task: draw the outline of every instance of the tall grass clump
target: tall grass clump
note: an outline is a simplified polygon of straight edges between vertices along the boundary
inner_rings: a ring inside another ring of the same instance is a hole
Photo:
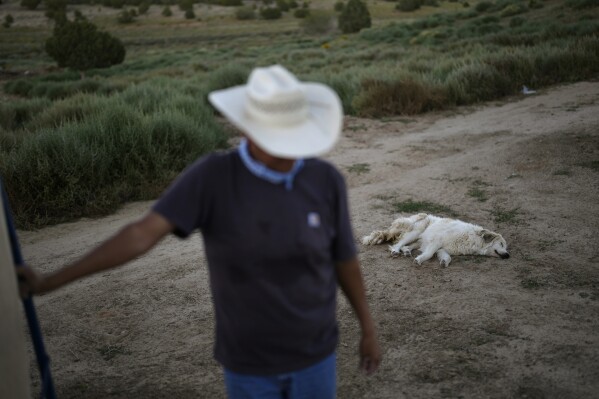
[[[405,42],[419,33],[419,30],[411,24],[392,22],[386,26],[378,28],[365,29],[359,33],[360,38],[372,43],[392,43],[401,40]]]
[[[508,90],[503,94],[513,94],[524,85],[538,85],[537,76],[537,71],[533,57],[527,56],[525,51],[515,51],[505,50],[483,57],[483,63],[489,66],[501,76],[508,80]]]
[[[338,95],[342,103],[345,114],[354,114],[355,112],[352,102],[359,92],[360,90],[360,81],[354,74],[348,73],[339,73],[341,74],[314,75],[310,75],[307,80],[321,82],[331,87]]]
[[[599,7],[599,2],[596,0],[567,0],[566,5],[574,9],[580,10],[581,9],[592,8]]]
[[[109,94],[123,90],[123,84],[117,84],[104,80],[89,78],[77,80],[56,80],[45,78],[35,78],[33,79],[20,79],[8,82],[4,86],[4,91],[9,94],[30,98],[37,97],[44,97],[53,100],[62,99],[80,93],[88,93]]]
[[[50,100],[43,98],[35,98],[33,99],[28,99],[16,100],[6,103],[4,102],[0,103],[0,126],[6,130],[15,130],[21,128],[30,121],[35,118],[51,104]]]
[[[508,17],[524,13],[528,11],[528,7],[524,4],[511,4],[507,6],[500,13],[501,17]]]
[[[245,84],[247,81],[251,68],[247,65],[236,63],[238,64],[228,64],[212,72],[206,76],[206,87],[207,93],[217,90],[228,88],[233,86]]]
[[[388,81],[377,79],[368,78],[363,80],[361,84],[361,91],[356,97],[352,103],[357,115],[364,117],[380,117],[396,115],[411,115],[443,108],[446,102],[445,93],[441,88],[425,84],[409,78],[405,79]]]
[[[482,13],[492,8],[493,7],[493,3],[492,2],[483,0],[476,4],[476,5],[474,8],[477,12]]]
[[[205,107],[193,107],[188,105],[195,101],[181,96],[172,107],[158,107],[152,112],[146,113],[125,102],[122,98],[114,98],[104,103],[81,120],[54,128],[44,128],[34,135],[25,136],[20,145],[8,151],[3,151],[0,158],[0,171],[10,198],[18,225],[25,229],[85,216],[101,215],[114,211],[122,202],[155,198],[179,172],[200,155],[225,145],[225,136],[220,126],[214,120],[211,110]],[[183,104],[189,104],[181,109],[177,108]]]
[[[565,82],[570,82],[594,77],[599,71],[599,36],[587,36],[564,45],[557,45],[553,46],[547,45],[539,46],[533,50],[531,56],[533,57],[535,65],[539,78],[539,84],[543,85],[547,85]]]
[[[31,118],[25,126],[28,130],[35,131],[42,129],[55,128],[71,123],[80,121],[88,115],[101,110],[105,108],[105,104],[111,101],[106,97],[80,93],[65,99],[52,102],[45,99],[36,99],[39,101],[48,101],[49,105],[42,110],[33,118]]]
[[[536,87],[591,78],[599,74],[599,41],[596,36],[585,36],[571,42],[565,42],[547,43],[530,48],[522,48],[510,49],[494,53],[483,54],[473,61],[457,67],[447,75],[445,82],[450,102],[457,105],[467,104],[499,98],[503,96],[517,93],[524,84]]]
[[[479,61],[476,61],[458,68],[449,74],[445,83],[447,90],[449,99],[452,104],[461,105],[470,104],[482,101],[486,101],[507,95],[514,92],[508,77],[504,76],[494,67]]]

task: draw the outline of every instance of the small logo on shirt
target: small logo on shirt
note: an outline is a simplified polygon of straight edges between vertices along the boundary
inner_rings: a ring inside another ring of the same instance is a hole
[[[307,216],[307,220],[308,226],[313,227],[311,228],[316,228],[320,227],[321,223],[320,216],[318,213],[314,212],[310,212]]]

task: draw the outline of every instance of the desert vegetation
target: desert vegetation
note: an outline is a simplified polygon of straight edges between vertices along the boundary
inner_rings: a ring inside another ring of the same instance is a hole
[[[599,10],[596,2],[587,0],[523,0],[414,2],[414,7],[400,6],[407,2],[364,1],[371,18],[354,33],[342,33],[343,15],[349,3],[330,0],[261,2],[169,3],[111,1],[70,4],[58,1],[26,2],[4,1],[0,6],[0,19],[11,22],[0,29],[0,50],[2,85],[0,108],[0,173],[7,189],[19,227],[32,228],[80,217],[107,214],[126,201],[154,198],[177,173],[202,153],[226,146],[227,133],[206,101],[208,91],[243,83],[254,66],[281,63],[302,78],[327,83],[339,93],[347,114],[375,118],[415,114],[497,99],[519,93],[524,85],[535,88],[596,77],[599,72]],[[55,61],[40,45],[52,37],[55,23],[47,18],[62,10],[71,21],[78,15],[122,42],[127,51],[123,62],[108,68],[86,67],[83,78],[77,67]],[[485,186],[476,186],[469,194],[482,200]],[[138,10],[124,23],[123,10]]]

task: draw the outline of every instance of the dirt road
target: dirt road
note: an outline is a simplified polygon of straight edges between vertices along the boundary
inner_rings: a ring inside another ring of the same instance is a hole
[[[378,323],[384,358],[380,373],[368,378],[357,372],[358,327],[347,303],[340,297],[338,316],[342,335],[338,353],[339,398],[599,398],[599,161],[599,82],[581,82],[478,107],[414,117],[372,121],[347,117],[344,138],[329,157],[347,177],[356,239],[390,223],[407,200],[433,206],[443,215],[451,215],[501,233],[509,243],[512,258],[454,257],[450,266],[442,269],[435,259],[417,267],[410,258],[390,258],[386,246],[359,247],[372,310]],[[206,265],[199,235],[185,241],[168,238],[149,254],[123,268],[91,277],[36,300],[59,398],[224,398],[221,369],[212,358],[213,320]],[[110,217],[60,225],[37,231],[20,233],[24,255],[29,264],[47,272],[71,261],[128,222],[142,215],[151,203],[132,203]]]

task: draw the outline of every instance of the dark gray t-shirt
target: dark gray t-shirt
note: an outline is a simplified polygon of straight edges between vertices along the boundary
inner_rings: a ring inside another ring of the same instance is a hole
[[[348,260],[357,255],[349,217],[345,183],[339,172],[327,162],[317,159],[308,159],[295,177],[292,190],[287,190],[283,184],[273,184],[254,175],[246,168],[236,151],[203,157],[187,169],[158,200],[152,209],[174,224],[177,236],[186,237],[196,229],[201,229],[204,240],[216,317],[215,358],[233,372],[258,375],[285,373],[309,366],[331,354],[335,349],[338,338],[336,318],[336,280],[335,262]]]

